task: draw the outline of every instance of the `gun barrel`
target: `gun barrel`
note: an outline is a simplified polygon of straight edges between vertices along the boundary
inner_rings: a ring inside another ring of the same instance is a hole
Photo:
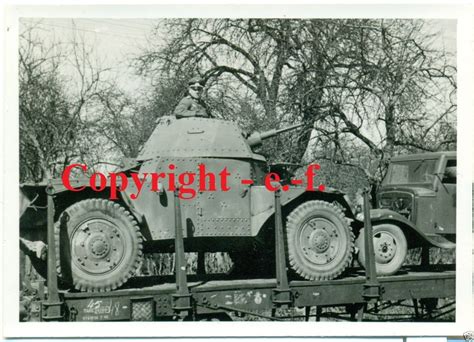
[[[302,124],[304,123],[298,124],[279,129],[274,129],[260,133],[257,132],[252,134],[247,140],[247,141],[251,147],[258,146],[262,143],[263,140],[267,139],[282,133],[301,127],[305,124]]]
[[[305,124],[302,123],[301,124],[297,124],[279,129],[274,129],[261,133],[261,137],[263,140],[279,134],[301,127]]]

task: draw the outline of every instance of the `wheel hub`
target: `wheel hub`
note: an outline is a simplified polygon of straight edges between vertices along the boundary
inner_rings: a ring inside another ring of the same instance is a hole
[[[124,242],[117,228],[112,222],[102,219],[93,219],[82,224],[72,233],[71,237],[72,255],[71,255],[74,265],[86,273],[98,275],[108,273],[117,267],[120,263],[123,257],[125,250]]]
[[[103,257],[109,252],[110,248],[109,244],[106,239],[102,236],[95,236],[89,241],[88,246],[88,248],[95,257],[99,258]]]
[[[381,263],[388,263],[393,259],[396,254],[397,248],[394,238],[389,234],[385,232],[381,232],[381,233],[374,236],[374,246],[375,252],[376,262]]]
[[[329,248],[330,244],[330,237],[328,233],[323,229],[317,229],[311,233],[310,240],[310,245],[313,245],[313,248],[317,251],[315,252],[321,253],[325,251]]]
[[[336,227],[329,221],[323,218],[313,218],[304,224],[300,232],[300,242],[304,256],[313,263],[320,265],[326,264],[332,261],[337,255],[339,248],[338,235]]]

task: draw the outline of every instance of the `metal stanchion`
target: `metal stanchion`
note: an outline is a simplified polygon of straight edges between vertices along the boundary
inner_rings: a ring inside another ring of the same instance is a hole
[[[192,308],[191,305],[191,295],[189,291],[187,282],[186,261],[184,249],[183,228],[181,212],[181,208],[178,189],[176,189],[174,193],[175,221],[175,262],[176,284],[177,292],[172,295],[173,299],[173,309],[181,315],[188,316]]]
[[[292,302],[292,298],[291,291],[288,284],[286,261],[282,219],[281,202],[281,190],[277,190],[275,193],[275,254],[277,287],[273,291],[273,303],[277,306],[289,306]]]
[[[46,189],[47,195],[47,241],[48,245],[47,264],[47,291],[48,297],[42,304],[42,321],[62,320],[63,316],[61,310],[63,304],[60,300],[58,289],[56,266],[57,265],[56,254],[56,249],[54,229],[54,215],[55,211],[54,206],[54,190],[50,181]]]
[[[365,232],[364,237],[364,244],[366,260],[365,271],[366,269],[366,281],[364,285],[363,294],[364,299],[368,302],[373,301],[377,301],[381,295],[381,286],[377,278],[376,272],[375,257],[373,241],[373,231],[371,222],[369,196],[369,189],[367,188],[364,192],[364,228]],[[363,306],[358,310],[357,317],[358,320],[362,320],[364,307]]]

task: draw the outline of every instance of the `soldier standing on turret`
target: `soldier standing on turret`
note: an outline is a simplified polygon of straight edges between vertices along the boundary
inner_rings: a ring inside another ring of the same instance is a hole
[[[202,117],[207,118],[211,117],[209,114],[205,104],[202,100],[201,97],[204,86],[204,81],[195,77],[190,79],[188,83],[188,95],[181,100],[178,104],[174,111],[176,118],[198,117]]]

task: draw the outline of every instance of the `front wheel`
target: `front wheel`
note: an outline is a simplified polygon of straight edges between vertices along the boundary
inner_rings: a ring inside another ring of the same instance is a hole
[[[343,272],[351,263],[354,244],[354,238],[348,221],[341,210],[337,205],[324,201],[314,200],[301,204],[289,214],[287,222],[287,236],[289,260],[292,267],[299,275],[310,280],[327,280],[335,278]]]
[[[404,262],[407,254],[407,241],[403,232],[398,226],[391,224],[381,224],[373,226],[373,239],[375,259],[375,263],[377,275],[390,275],[395,273],[400,269]],[[359,249],[358,260],[362,267],[366,267],[366,262],[364,236],[364,229],[362,229],[356,241],[356,245]]]

